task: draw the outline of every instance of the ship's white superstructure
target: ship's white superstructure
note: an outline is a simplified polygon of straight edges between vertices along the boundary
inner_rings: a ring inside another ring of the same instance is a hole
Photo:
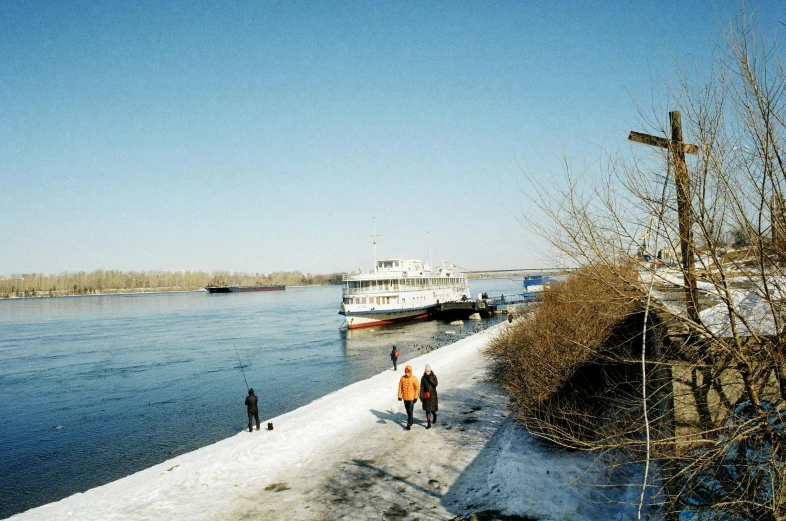
[[[367,273],[360,273],[345,276],[343,280],[343,299],[340,313],[345,316],[349,329],[353,329],[427,317],[439,303],[471,299],[468,282],[464,274],[456,272],[451,263],[445,263],[435,271],[426,263],[419,260],[410,260],[394,258],[388,258],[377,262],[374,271]]]

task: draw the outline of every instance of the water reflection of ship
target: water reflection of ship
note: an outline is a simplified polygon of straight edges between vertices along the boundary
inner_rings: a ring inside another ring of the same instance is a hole
[[[500,321],[499,317],[492,317],[478,322],[468,321],[464,322],[463,326],[453,325],[446,321],[436,320],[411,322],[402,324],[393,324],[378,328],[344,329],[338,330],[344,341],[344,349],[347,356],[377,354],[383,357],[388,357],[392,345],[396,345],[401,352],[404,359],[412,358],[455,342],[480,331]]]

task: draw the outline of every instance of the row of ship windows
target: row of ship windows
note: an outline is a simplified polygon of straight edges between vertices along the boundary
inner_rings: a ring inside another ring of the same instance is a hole
[[[361,281],[344,281],[344,288],[349,289],[363,289],[368,288],[391,287],[405,286],[410,287],[437,286],[450,286],[463,283],[465,279],[454,278],[450,277],[440,277],[436,278],[393,279],[388,279]]]
[[[394,304],[398,303],[398,297],[394,296],[392,297],[386,296],[384,297],[364,297],[344,298],[343,300],[344,304],[376,304],[380,305],[387,304]],[[424,300],[424,295],[419,297],[411,298],[410,301]],[[406,302],[406,298],[401,298],[402,303]]]
[[[414,279],[367,281],[348,281],[344,283],[344,288],[345,292],[388,291],[394,291],[412,289],[418,290],[423,289],[448,289],[456,287],[463,288],[466,284],[463,279],[445,278],[433,278],[429,279]]]
[[[394,304],[398,302],[398,297],[388,297],[363,297],[345,298],[343,299],[345,304],[390,304],[391,302]]]
[[[351,289],[344,289],[343,294],[346,295],[362,294],[367,293],[376,293],[388,291],[393,291],[401,293],[407,292],[435,290],[449,290],[462,292],[466,289],[462,286],[434,286],[412,287],[413,288],[405,287],[390,287],[378,286],[375,288]]]

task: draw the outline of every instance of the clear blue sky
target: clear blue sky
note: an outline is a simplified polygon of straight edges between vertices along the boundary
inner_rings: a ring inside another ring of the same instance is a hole
[[[467,269],[498,269],[543,266],[542,243],[515,220],[529,204],[520,168],[547,181],[564,150],[573,158],[598,157],[601,148],[625,146],[628,131],[640,127],[631,99],[647,105],[674,76],[674,62],[708,64],[723,28],[740,9],[736,2],[544,1],[488,2],[70,2],[0,1],[0,275],[102,269],[346,272],[372,263],[371,225],[376,216],[379,255],[428,259],[428,230],[435,261],[450,260]],[[786,35],[784,3],[746,2],[768,34]]]

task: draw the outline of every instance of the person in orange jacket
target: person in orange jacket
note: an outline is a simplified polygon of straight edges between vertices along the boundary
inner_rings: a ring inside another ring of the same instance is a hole
[[[419,387],[418,377],[413,376],[412,366],[408,365],[405,367],[404,374],[399,381],[398,392],[398,400],[404,402],[408,418],[406,429],[410,431],[414,420],[413,416],[414,406],[418,399]]]

